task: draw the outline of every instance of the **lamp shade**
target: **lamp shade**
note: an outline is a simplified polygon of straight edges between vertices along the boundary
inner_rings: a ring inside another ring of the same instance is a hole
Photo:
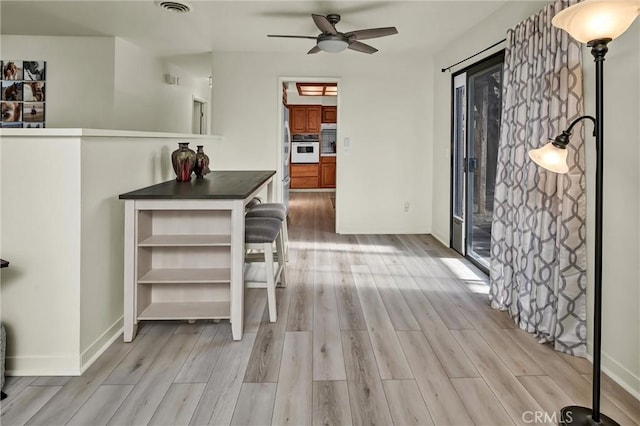
[[[321,50],[332,53],[336,53],[340,52],[344,50],[348,47],[348,42],[338,38],[333,38],[330,36],[326,36],[317,42],[317,45]]]
[[[556,14],[552,20],[553,25],[566,31],[575,39],[582,43],[587,43],[594,40],[605,39],[615,39],[626,31],[633,22],[640,12],[640,0],[586,0],[563,10]]]
[[[541,167],[556,173],[567,173],[569,170],[566,159],[567,159],[567,148],[560,148],[551,143],[549,143],[542,147],[542,148],[530,150],[528,153],[530,158]]]

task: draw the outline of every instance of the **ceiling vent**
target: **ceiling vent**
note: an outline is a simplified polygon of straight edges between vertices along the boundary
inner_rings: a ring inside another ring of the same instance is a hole
[[[175,13],[188,13],[192,11],[192,6],[185,2],[174,1],[156,0],[155,3],[157,6],[167,11]]]

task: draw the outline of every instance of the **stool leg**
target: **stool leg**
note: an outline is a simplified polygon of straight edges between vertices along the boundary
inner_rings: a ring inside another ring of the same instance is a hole
[[[285,260],[289,262],[289,256],[288,235],[288,226],[286,214],[282,223],[282,234],[284,246]]]
[[[276,250],[279,268],[280,274],[279,273],[280,283],[281,287],[286,287],[287,283],[286,282],[286,261],[285,246],[284,237],[282,232],[280,232],[276,239]]]
[[[267,295],[268,301],[270,322],[276,322],[277,318],[276,305],[275,280],[274,264],[272,243],[266,243],[264,246],[265,266],[265,270],[267,286]]]

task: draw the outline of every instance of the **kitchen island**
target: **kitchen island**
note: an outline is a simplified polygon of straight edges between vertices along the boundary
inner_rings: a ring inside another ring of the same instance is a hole
[[[241,340],[243,328],[244,284],[243,272],[244,260],[244,212],[246,204],[266,187],[269,201],[273,198],[273,177],[276,171],[215,171],[202,178],[185,182],[169,181],[120,195],[125,202],[124,297],[124,342],[131,342],[135,336],[138,322],[142,320],[164,320],[231,319],[233,340]]]

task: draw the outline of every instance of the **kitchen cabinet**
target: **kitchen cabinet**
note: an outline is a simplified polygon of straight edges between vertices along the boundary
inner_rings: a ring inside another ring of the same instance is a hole
[[[322,123],[336,123],[337,121],[337,107],[335,106],[323,106],[322,109]]]
[[[293,189],[318,188],[319,184],[319,164],[291,164],[291,168],[290,172],[291,180],[290,188]]]
[[[325,188],[336,188],[336,156],[321,156],[320,163],[320,187]]]
[[[322,114],[322,106],[318,105],[290,105],[290,121],[291,133],[320,133]]]

